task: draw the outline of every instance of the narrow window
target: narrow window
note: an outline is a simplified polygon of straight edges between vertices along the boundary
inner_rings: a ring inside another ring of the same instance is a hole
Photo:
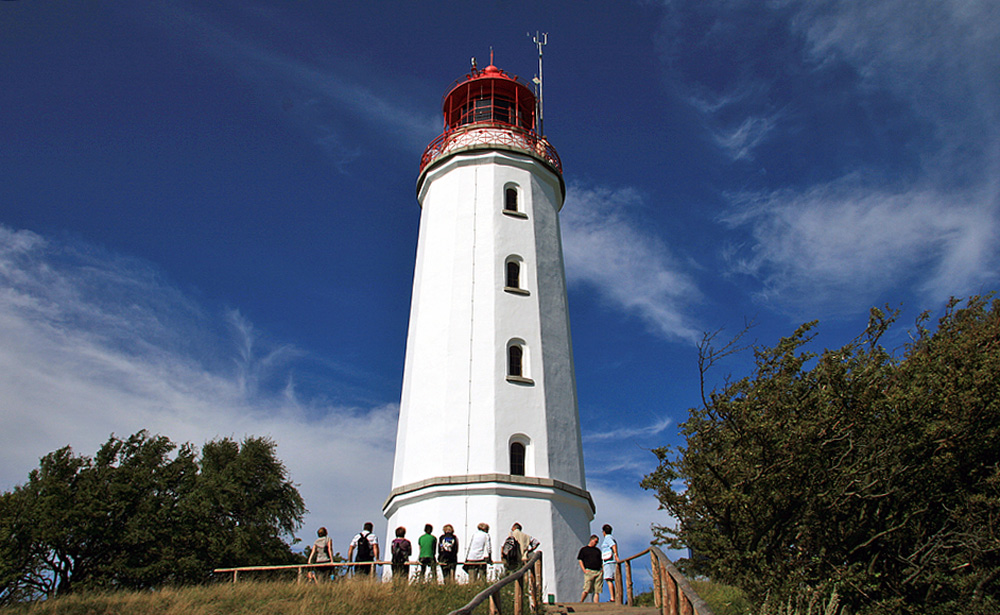
[[[523,352],[522,347],[516,344],[512,344],[508,349],[508,375],[510,376],[523,377],[523,369],[522,364]]]
[[[505,286],[509,288],[520,289],[520,266],[518,262],[514,260],[506,262],[506,279]]]
[[[525,458],[526,450],[524,444],[517,442],[513,442],[510,446],[510,474],[512,475],[525,476]]]
[[[505,192],[505,201],[504,210],[510,212],[518,212],[518,197],[516,188],[507,188]]]

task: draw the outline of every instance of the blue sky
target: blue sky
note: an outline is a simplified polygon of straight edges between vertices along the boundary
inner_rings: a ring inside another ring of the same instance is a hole
[[[637,482],[655,466],[650,447],[679,443],[676,428],[699,398],[696,344],[705,330],[733,334],[754,319],[753,339],[769,345],[804,321],[820,319],[818,346],[840,346],[863,329],[871,305],[902,305],[905,324],[923,309],[939,310],[948,298],[997,288],[1000,185],[1000,5],[991,0],[529,2],[159,2],[129,3],[14,0],[0,8],[0,489],[23,482],[42,454],[67,444],[89,455],[110,435],[146,429],[198,444],[219,436],[273,436],[310,509],[303,537],[325,523],[339,548],[369,518],[384,532],[380,508],[389,488],[419,212],[414,192],[420,154],[441,129],[440,98],[476,56],[483,67],[493,46],[497,66],[531,80],[537,52],[527,32],[549,32],[545,61],[545,132],[562,157],[568,189],[562,220],[588,485],[598,505],[595,527],[610,521],[628,553],[644,548],[651,524],[668,521]],[[714,381],[746,369],[747,357],[736,357],[711,374]],[[908,338],[901,328],[889,342],[900,346]]]

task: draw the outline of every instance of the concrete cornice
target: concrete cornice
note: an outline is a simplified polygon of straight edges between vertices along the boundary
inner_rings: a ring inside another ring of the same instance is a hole
[[[458,161],[462,164],[480,164],[484,162],[482,154],[491,154],[506,155],[507,162],[516,164],[519,156],[523,160],[532,160],[553,175],[557,182],[561,197],[557,210],[561,210],[565,200],[566,192],[566,186],[562,174],[543,158],[531,152],[517,147],[495,144],[484,145],[479,144],[466,146],[456,147],[440,157],[426,167],[420,172],[416,185],[417,202],[422,202],[422,197],[428,176],[439,173],[448,166],[445,162],[452,164]],[[501,158],[492,158],[493,163]]]
[[[552,479],[495,473],[489,474],[478,474],[434,477],[405,485],[392,489],[383,506],[383,511],[388,510],[393,500],[397,497],[433,487],[452,487],[493,483],[529,487],[534,487],[558,490],[575,497],[583,499],[589,504],[592,513],[596,512],[596,507],[591,496],[588,491],[564,482]]]

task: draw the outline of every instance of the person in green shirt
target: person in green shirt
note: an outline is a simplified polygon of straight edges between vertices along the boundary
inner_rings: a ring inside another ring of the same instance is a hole
[[[426,524],[424,528],[425,532],[418,540],[419,553],[418,560],[420,564],[420,570],[418,578],[421,581],[428,580],[432,580],[436,582],[436,562],[435,557],[437,540],[432,533],[434,527],[430,524]],[[429,578],[425,575],[429,567],[430,573]]]

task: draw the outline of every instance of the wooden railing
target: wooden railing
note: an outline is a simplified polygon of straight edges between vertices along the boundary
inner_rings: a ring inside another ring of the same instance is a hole
[[[530,603],[534,608],[541,604],[542,552],[536,549],[521,568],[498,581],[478,594],[466,605],[449,613],[448,615],[470,615],[474,609],[489,598],[490,611],[491,615],[502,615],[499,593],[501,589],[510,583],[514,583],[513,615],[522,615],[525,590],[525,576],[528,576],[527,589]]]
[[[217,574],[224,573],[232,573],[232,583],[238,582],[240,572],[288,571],[296,570],[296,582],[301,582],[304,576],[303,571],[326,568],[331,568],[353,566],[358,565],[353,562],[328,562],[330,563],[313,564],[271,565],[237,567],[233,568],[217,568],[212,571]],[[372,562],[373,565],[389,564],[389,562]]]
[[[615,567],[615,583],[618,590],[616,598],[628,606],[635,606],[632,575],[632,562],[646,554],[650,555],[653,582],[653,592],[654,602],[663,615],[714,615],[713,611],[697,594],[686,578],[670,561],[658,547],[653,546],[639,553],[621,560]],[[623,579],[622,567],[626,570]]]
[[[392,562],[374,561],[376,562],[328,562],[321,564],[288,564],[269,566],[241,566],[234,568],[217,568],[211,571],[215,574],[232,574],[233,584],[240,580],[240,573],[295,571],[295,583],[301,583],[309,570],[345,568],[355,569],[359,566],[372,566],[371,580],[379,580],[379,576],[375,570],[375,566],[393,566]],[[502,562],[491,562],[487,565],[486,578],[495,577],[494,574],[498,569],[503,570]],[[538,564],[538,573],[530,571],[534,578],[541,579],[541,564]],[[420,562],[411,561],[401,565],[408,566],[421,566]],[[497,582],[505,585],[511,581],[506,580],[510,577],[504,577]],[[541,595],[541,581],[536,584],[538,594]],[[512,576],[524,576],[519,568]],[[434,574],[437,575],[436,569],[441,568],[441,564],[437,564],[434,568]],[[455,570],[462,566],[463,562],[458,562],[455,566]],[[536,600],[537,596],[532,595],[532,604]]]

